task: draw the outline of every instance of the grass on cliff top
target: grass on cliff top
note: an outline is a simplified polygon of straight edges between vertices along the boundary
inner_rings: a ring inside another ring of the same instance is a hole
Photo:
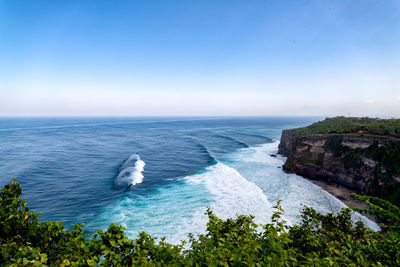
[[[400,137],[400,119],[385,119],[362,117],[349,117],[337,116],[339,117],[327,118],[325,120],[314,123],[312,125],[300,128],[294,129],[302,134],[306,135],[313,134],[332,134],[339,133],[337,134],[348,133],[356,133],[361,131],[365,134],[383,135],[387,136]]]

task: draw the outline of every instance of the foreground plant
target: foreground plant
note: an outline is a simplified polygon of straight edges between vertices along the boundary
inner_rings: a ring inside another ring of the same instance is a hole
[[[337,215],[329,214],[323,215],[310,208],[303,208],[300,225],[287,226],[282,219],[283,211],[279,203],[274,207],[276,211],[272,216],[270,224],[259,226],[253,222],[253,217],[241,215],[234,219],[221,220],[208,209],[207,214],[209,219],[205,235],[190,235],[187,244],[174,245],[168,244],[163,238],[159,241],[144,232],[140,233],[137,239],[130,240],[124,232],[124,227],[113,224],[105,231],[98,231],[90,240],[83,235],[82,224],[74,226],[73,230],[66,231],[61,222],[41,222],[37,219],[40,214],[29,210],[25,201],[20,198],[22,191],[19,183],[15,181],[0,190],[0,265],[19,266],[23,265],[34,266],[56,265],[89,266],[101,265],[108,266],[264,266],[337,265],[349,266],[372,265],[382,265],[391,266],[400,265],[400,238],[396,228],[389,227],[384,234],[375,232],[365,228],[362,222],[352,223],[350,216],[350,210],[346,209]]]

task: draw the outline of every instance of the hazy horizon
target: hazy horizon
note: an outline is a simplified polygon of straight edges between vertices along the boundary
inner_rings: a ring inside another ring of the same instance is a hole
[[[157,3],[148,1],[58,1],[0,1],[0,117],[62,116],[69,117],[144,117],[293,116],[331,117],[336,115],[349,116],[400,117],[400,2],[395,0],[385,1],[294,1],[161,1]]]

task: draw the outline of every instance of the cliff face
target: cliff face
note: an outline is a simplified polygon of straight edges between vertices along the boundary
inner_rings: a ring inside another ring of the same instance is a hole
[[[383,197],[397,203],[400,203],[400,140],[395,138],[380,136],[357,134],[315,134],[305,135],[295,130],[283,130],[281,140],[279,147],[279,153],[287,157],[287,160],[283,167],[286,172],[292,172],[311,179],[324,180],[331,183],[338,184],[358,192]]]
[[[294,146],[295,137],[296,137],[300,134],[295,130],[284,130],[282,131],[281,140],[278,147],[278,153],[287,157],[288,157]]]

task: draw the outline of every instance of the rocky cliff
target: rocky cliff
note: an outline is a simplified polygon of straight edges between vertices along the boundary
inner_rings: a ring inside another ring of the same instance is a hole
[[[298,129],[282,131],[281,141],[279,147],[279,153],[287,157],[287,160],[283,167],[286,172],[292,172],[311,179],[323,180],[335,184],[341,185],[360,193],[378,196],[388,199],[396,204],[400,204],[400,141],[397,137],[381,135],[367,134],[360,131],[353,133],[329,133],[321,134],[307,133],[303,128]]]

